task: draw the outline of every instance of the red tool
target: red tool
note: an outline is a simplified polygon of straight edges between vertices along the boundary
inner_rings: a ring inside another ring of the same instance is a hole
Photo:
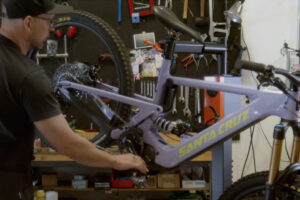
[[[194,62],[195,62],[195,60],[193,56],[195,55],[191,54],[190,55],[182,59],[181,60],[182,63],[186,62],[184,65],[185,69],[186,68],[191,64]]]
[[[77,32],[77,27],[75,26],[71,26],[69,27],[68,28],[67,35],[68,39],[74,38],[76,36]],[[61,29],[56,29],[54,32],[55,35],[59,38],[63,38],[63,37],[65,33],[66,32]]]
[[[68,39],[70,39],[74,37],[75,37],[75,36],[77,32],[77,27],[75,26],[71,26],[68,28],[68,32],[67,35]]]
[[[62,38],[63,37],[63,33],[62,33],[61,29],[56,29],[54,33],[55,33],[55,34],[58,38]]]
[[[135,12],[133,2],[133,0],[128,0],[129,7],[130,11],[130,15],[131,17],[133,13],[139,13],[139,16],[144,16],[153,14],[152,8],[153,8],[155,4],[154,1],[155,0],[149,0],[149,4],[150,6],[149,10],[145,10],[137,12]]]

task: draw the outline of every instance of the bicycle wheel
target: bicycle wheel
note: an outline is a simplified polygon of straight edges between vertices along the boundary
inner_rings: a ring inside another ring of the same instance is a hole
[[[219,199],[220,200],[264,200],[265,198],[265,185],[267,181],[268,176],[268,172],[266,171],[267,172],[262,172],[256,173],[246,176],[233,184],[230,188],[227,189],[224,193]],[[274,200],[299,200],[299,194],[297,190],[293,190],[288,187],[284,187],[281,191],[275,191],[277,192],[276,197]]]
[[[56,56],[45,56],[38,59],[39,64],[43,67],[50,78],[57,82],[58,77],[66,77],[63,80],[73,81],[78,83],[79,75],[89,76],[90,83],[80,81],[81,84],[97,87],[95,83],[103,83],[113,86],[118,89],[118,93],[130,96],[133,94],[133,83],[132,70],[129,63],[129,54],[127,49],[117,33],[102,19],[92,14],[82,11],[74,11],[74,12],[57,16],[56,32],[51,34],[48,41],[56,42]],[[96,115],[100,112],[96,105],[92,105],[93,101],[89,101],[89,95],[83,93],[78,91],[73,92],[76,103],[68,101],[60,96],[58,97],[61,108],[69,124],[79,133],[94,143],[105,146],[110,139],[110,128],[119,125],[121,120],[123,123],[129,119],[131,108],[129,105],[107,99],[102,99],[110,109],[115,113],[114,117],[105,123]],[[40,55],[49,55],[48,49],[53,47],[48,45],[40,51]],[[67,53],[67,57],[58,57],[59,52]],[[68,76],[61,74],[72,74],[73,79]],[[58,84],[54,82],[54,88]],[[98,72],[91,75],[95,70]],[[100,88],[106,90],[110,88]]]

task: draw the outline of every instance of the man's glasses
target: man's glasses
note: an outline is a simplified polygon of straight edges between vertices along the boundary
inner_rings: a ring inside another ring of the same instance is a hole
[[[48,21],[51,27],[55,27],[56,23],[57,20],[54,18],[49,18],[41,16],[35,16],[35,18],[38,18],[43,20]]]

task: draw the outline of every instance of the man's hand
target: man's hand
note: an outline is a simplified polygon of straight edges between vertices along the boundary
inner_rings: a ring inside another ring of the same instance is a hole
[[[148,170],[146,164],[142,158],[136,155],[131,154],[127,154],[115,155],[109,153],[98,149],[90,142],[86,139],[78,135],[74,134],[62,114],[46,119],[34,122],[35,125],[38,129],[49,142],[61,153],[68,156],[74,160],[82,164],[87,166],[98,167],[108,167],[113,168],[117,170],[121,170],[136,169],[145,174],[149,171]]]
[[[117,170],[123,170],[134,169],[138,169],[141,173],[145,174],[149,171],[146,165],[146,164],[143,159],[139,156],[131,154],[123,154],[119,155],[114,155],[114,158],[116,162],[116,165],[112,167]]]

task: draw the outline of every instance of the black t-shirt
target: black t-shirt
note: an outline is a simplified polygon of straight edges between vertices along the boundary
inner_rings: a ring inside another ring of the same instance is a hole
[[[26,172],[30,169],[30,164],[32,159],[34,135],[34,126],[33,122],[55,116],[61,113],[57,102],[53,94],[52,85],[49,79],[42,68],[38,66],[31,60],[21,53],[18,47],[10,40],[0,34],[0,171],[21,172],[21,173]]]

